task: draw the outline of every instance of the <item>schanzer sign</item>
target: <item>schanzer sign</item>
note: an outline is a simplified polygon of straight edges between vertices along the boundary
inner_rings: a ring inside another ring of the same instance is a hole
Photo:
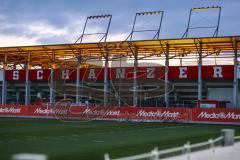
[[[206,80],[213,79],[234,79],[234,65],[223,65],[221,66],[202,66],[202,79]],[[185,79],[188,80],[198,80],[198,66],[170,66],[168,69],[168,79],[171,80]],[[165,73],[165,67],[138,67],[136,71],[138,79],[164,79]],[[120,67],[122,68],[108,68],[108,72],[109,74],[107,78],[112,80],[116,80],[123,79],[128,80],[133,79],[134,67],[124,67],[126,68]],[[80,70],[79,79],[82,80],[92,81],[93,80],[104,80],[104,68],[81,68]],[[77,69],[54,69],[54,80],[77,80]],[[37,69],[35,70],[29,70],[29,81],[48,81],[51,74],[51,69]],[[26,81],[26,70],[6,70],[5,75],[5,79],[8,81]],[[3,73],[0,72],[0,81]]]

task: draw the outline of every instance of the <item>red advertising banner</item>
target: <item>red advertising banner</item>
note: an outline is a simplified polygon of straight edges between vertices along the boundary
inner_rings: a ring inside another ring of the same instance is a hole
[[[236,109],[200,108],[173,108],[151,107],[99,107],[73,106],[69,107],[59,106],[50,107],[29,105],[30,106],[18,105],[2,105],[0,108],[0,117],[18,117],[41,118],[53,118],[65,120],[71,120],[69,119],[80,120],[86,119],[101,120],[115,120],[132,121],[155,122],[174,122],[197,123],[212,123],[233,124],[240,125],[240,109]]]
[[[192,121],[197,122],[212,122],[229,123],[236,123],[240,124],[240,110],[238,109],[228,109],[212,108],[206,109],[198,108],[194,108],[196,109],[192,109]]]
[[[223,65],[225,66],[202,66],[202,79],[233,79],[234,75],[234,68],[231,64],[231,66]],[[169,80],[176,80],[180,79],[197,80],[198,78],[198,66],[170,66],[168,72]],[[138,79],[163,79],[165,74],[165,67],[137,67],[137,75]],[[104,80],[104,68],[80,68],[80,80],[84,79],[85,80],[95,81],[96,80]],[[125,80],[133,78],[133,67],[127,67],[125,68],[108,68],[108,79],[114,80],[119,79],[125,79]],[[54,80],[76,80],[77,78],[76,73],[77,75],[76,69],[55,69],[54,76]],[[50,69],[40,69],[36,70],[29,70],[29,80],[34,81],[44,81],[48,80],[51,73]],[[11,81],[24,81],[26,78],[26,70],[7,70],[5,74],[6,74],[6,80]]]

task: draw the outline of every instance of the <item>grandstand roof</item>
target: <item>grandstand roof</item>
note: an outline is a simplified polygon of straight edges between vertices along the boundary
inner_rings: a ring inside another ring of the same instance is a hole
[[[169,58],[175,58],[179,57],[195,55],[199,50],[200,42],[202,45],[203,57],[233,57],[234,43],[240,41],[240,36],[226,36],[224,37],[206,37],[198,38],[170,39],[150,40],[128,41],[122,41],[94,43],[85,43],[77,44],[79,43],[65,44],[42,45],[28,46],[4,47],[0,47],[1,62],[4,62],[4,54],[8,55],[7,56],[7,64],[25,64],[30,54],[30,64],[33,66],[44,66],[49,67],[49,64],[56,63],[57,65],[62,63],[64,61],[69,61],[69,64],[73,64],[77,61],[76,56],[81,55],[84,62],[91,59],[95,59],[100,60],[108,51],[110,59],[115,59],[126,56],[132,56],[137,49],[139,57],[144,58],[154,56],[164,57],[166,52],[167,44],[169,47]],[[54,53],[55,55],[55,60],[51,58]],[[240,43],[237,43],[238,47],[240,47]]]

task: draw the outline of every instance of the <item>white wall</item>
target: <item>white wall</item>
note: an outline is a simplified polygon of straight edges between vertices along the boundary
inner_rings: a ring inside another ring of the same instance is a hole
[[[3,81],[3,73],[4,73],[2,68],[1,70],[0,68],[0,81]]]
[[[227,104],[228,109],[229,108],[232,108],[233,104],[233,88],[208,88],[208,100],[216,100],[229,101],[231,102]],[[238,93],[238,107],[240,107],[240,93]]]

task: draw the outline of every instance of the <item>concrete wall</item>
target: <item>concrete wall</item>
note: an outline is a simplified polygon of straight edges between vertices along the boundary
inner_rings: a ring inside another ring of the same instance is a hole
[[[229,101],[231,102],[227,104],[227,108],[232,108],[233,100],[233,88],[208,88],[208,100],[216,100]],[[240,91],[238,94],[238,104],[240,108]]]

